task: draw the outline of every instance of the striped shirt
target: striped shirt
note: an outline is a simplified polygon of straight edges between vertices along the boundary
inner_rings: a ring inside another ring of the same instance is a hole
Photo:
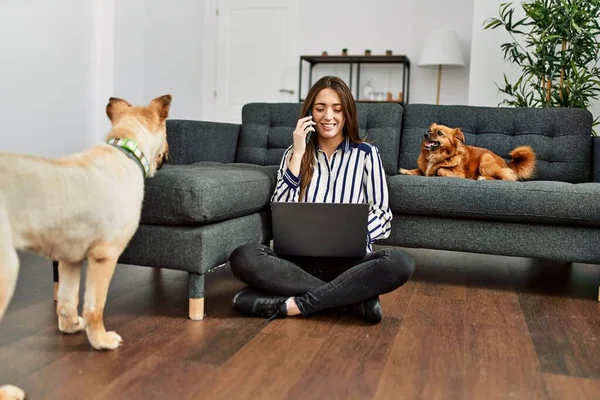
[[[312,179],[305,192],[303,199],[299,200],[300,184],[300,178],[292,173],[288,167],[288,163],[292,153],[292,145],[284,152],[277,176],[277,185],[270,202],[295,202],[344,203],[369,203],[367,252],[371,252],[373,242],[377,239],[382,239],[390,237],[392,214],[388,203],[389,199],[384,169],[377,147],[367,143],[353,143],[347,136],[328,160],[325,152],[317,148],[316,157],[316,164]]]

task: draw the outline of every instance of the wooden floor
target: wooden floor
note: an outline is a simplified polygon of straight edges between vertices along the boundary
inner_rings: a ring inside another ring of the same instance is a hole
[[[330,313],[308,318],[290,318],[266,323],[263,319],[242,317],[229,308],[234,292],[244,286],[224,266],[207,276],[206,319],[195,322],[187,319],[187,275],[182,272],[119,265],[111,286],[105,318],[107,328],[116,330],[125,341],[119,350],[104,352],[92,351],[84,334],[64,335],[58,331],[52,297],[51,264],[35,256],[21,255],[22,269],[14,299],[0,327],[0,383],[14,383],[26,390],[31,399],[479,399],[491,398],[530,399],[600,399],[600,304],[596,301],[600,266],[556,263],[517,258],[410,249],[418,264],[413,279],[399,290],[382,297],[385,319],[375,327],[352,317]]]

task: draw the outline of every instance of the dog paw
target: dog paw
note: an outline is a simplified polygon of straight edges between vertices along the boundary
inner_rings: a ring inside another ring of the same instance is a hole
[[[5,400],[23,400],[27,397],[26,396],[25,392],[17,387],[10,385],[3,385],[5,386],[0,386],[0,399]]]
[[[479,180],[487,180],[487,178],[483,176],[480,176],[476,179]]]
[[[399,173],[404,175],[408,175],[410,174],[410,170],[409,170],[402,168],[399,171]]]
[[[99,332],[87,334],[92,347],[97,350],[112,350],[117,348],[121,345],[123,341],[121,337],[114,331],[108,332]]]
[[[70,333],[68,334],[79,332],[85,330],[86,324],[85,320],[81,317],[77,316],[59,316],[58,323],[60,331],[64,333]]]

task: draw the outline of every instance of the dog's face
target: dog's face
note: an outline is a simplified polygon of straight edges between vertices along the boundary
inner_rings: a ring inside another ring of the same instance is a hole
[[[170,109],[171,99],[171,95],[164,95],[154,99],[145,107],[134,107],[126,101],[118,98],[110,98],[106,108],[106,112],[111,122],[114,129],[123,128],[135,133],[135,139],[143,144],[137,143],[142,147],[150,165],[150,170],[148,176],[152,177],[168,158],[169,152],[166,129],[166,121]]]
[[[442,151],[450,153],[454,153],[459,143],[464,144],[465,139],[463,134],[459,128],[450,128],[446,126],[434,123],[430,125],[428,130],[424,135],[424,139],[422,143],[422,151],[427,152],[431,152]]]

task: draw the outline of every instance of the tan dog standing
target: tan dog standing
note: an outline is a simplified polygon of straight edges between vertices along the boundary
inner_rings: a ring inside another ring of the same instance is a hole
[[[170,110],[171,96],[165,95],[152,100],[147,107],[134,107],[122,99],[111,98],[105,110],[113,126],[106,138],[107,143],[95,146],[86,151],[58,159],[52,159],[16,154],[0,154],[0,320],[2,319],[15,288],[19,267],[18,250],[32,251],[59,261],[60,283],[57,294],[58,325],[61,332],[71,333],[84,330],[93,349],[116,349],[123,341],[116,332],[106,332],[103,321],[103,314],[109,285],[119,258],[138,227],[144,191],[144,179],[154,175],[168,155],[168,146],[166,138],[166,119]],[[88,259],[88,266],[82,319],[78,314],[79,290],[81,266],[84,259]],[[0,387],[0,400],[24,398],[25,394],[18,388],[8,385]]]
[[[460,129],[452,128],[434,123],[430,127],[423,140],[420,154],[417,161],[418,168],[410,170],[404,169],[399,170],[400,174],[412,175],[456,177],[479,180],[493,180],[497,179],[514,181],[532,178],[535,169],[536,155],[530,146],[520,146],[512,150],[510,155],[513,160],[509,163],[488,149],[465,145],[464,135]]]

